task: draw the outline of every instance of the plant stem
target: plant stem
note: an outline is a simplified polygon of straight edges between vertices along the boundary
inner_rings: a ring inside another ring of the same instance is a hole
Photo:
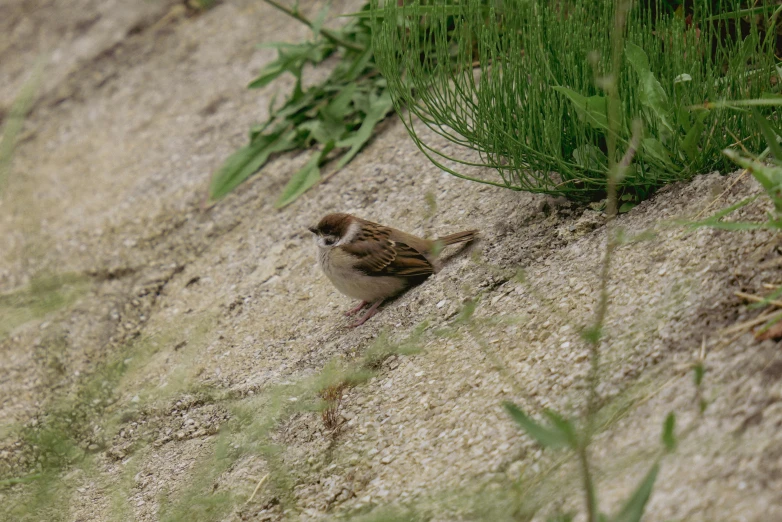
[[[335,32],[321,27],[318,32],[327,39],[331,41],[335,44],[358,52],[363,52],[365,48],[359,45],[345,40],[340,37]],[[307,18],[300,14],[298,10],[293,10],[279,3],[275,0],[263,0],[268,4],[274,7],[306,25],[311,29],[313,29],[313,23]]]
[[[590,338],[590,369],[588,377],[588,390],[586,424],[578,453],[581,465],[585,496],[585,501],[589,522],[598,522],[599,512],[596,493],[589,461],[589,448],[594,431],[595,416],[598,406],[598,388],[600,360],[600,343],[604,324],[608,309],[609,296],[608,287],[612,256],[617,244],[613,226],[617,213],[617,182],[631,161],[640,140],[640,132],[636,132],[627,152],[621,161],[617,161],[617,137],[621,122],[621,103],[618,90],[618,80],[620,72],[624,47],[624,33],[628,14],[632,6],[632,0],[620,0],[616,3],[612,39],[612,49],[609,74],[604,80],[604,86],[607,96],[607,114],[609,131],[606,135],[606,141],[609,165],[606,183],[606,248],[600,272],[600,291],[593,329],[593,334]]]
[[[582,478],[585,495],[585,500],[590,522],[597,522],[598,516],[597,501],[589,461],[588,443],[584,439],[578,450],[578,455],[582,470]]]

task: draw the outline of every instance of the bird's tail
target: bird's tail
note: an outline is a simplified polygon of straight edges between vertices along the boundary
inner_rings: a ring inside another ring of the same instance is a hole
[[[442,246],[446,246],[459,243],[472,241],[477,238],[478,232],[477,230],[469,230],[448,235],[436,239],[435,242],[441,244]]]

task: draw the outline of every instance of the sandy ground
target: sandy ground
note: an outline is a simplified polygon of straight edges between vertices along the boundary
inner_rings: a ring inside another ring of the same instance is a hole
[[[536,520],[584,509],[576,459],[566,452],[544,451],[514,426],[500,404],[510,399],[536,416],[547,407],[574,416],[584,409],[589,350],[578,333],[594,319],[605,238],[604,215],[566,202],[469,183],[440,172],[420,154],[396,117],[344,171],[281,212],[271,204],[304,155],[283,156],[207,212],[199,208],[210,173],[245,140],[248,127],[265,117],[269,96],[290,86],[290,78],[256,92],[244,88],[274,51],[255,48],[258,41],[301,41],[309,31],[259,1],[231,0],[200,14],[171,2],[5,0],[0,11],[0,116],[7,118],[14,99],[41,59],[44,64],[33,109],[25,124],[0,204],[0,497],[12,520],[313,520],[339,518],[370,520]],[[782,520],[782,360],[777,343],[722,330],[760,314],[733,292],[763,293],[781,283],[779,237],[766,231],[737,233],[681,227],[676,221],[694,217],[723,193],[716,209],[759,191],[748,176],[711,174],[671,186],[618,219],[625,240],[615,253],[609,286],[610,306],[601,353],[599,430],[592,457],[602,510],[613,514],[658,457],[662,467],[644,520]],[[425,236],[478,227],[483,239],[467,251],[457,252],[437,275],[390,304],[364,326],[351,330],[341,312],[353,305],[319,273],[308,227],[329,211],[346,211]],[[339,430],[324,422],[318,391],[347,374],[354,380],[334,413]],[[675,454],[664,456],[660,444],[661,423],[675,411],[680,439]],[[694,387],[692,366],[703,359],[706,371],[701,392]],[[763,219],[764,202],[743,208],[742,219]],[[469,303],[478,303],[470,320],[459,319]],[[358,4],[338,2],[333,11],[348,12]],[[303,11],[315,14],[321,5],[302,1]]]

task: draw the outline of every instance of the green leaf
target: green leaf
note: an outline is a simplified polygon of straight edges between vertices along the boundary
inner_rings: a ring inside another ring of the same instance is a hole
[[[566,436],[561,431],[548,428],[539,424],[527,416],[524,412],[511,402],[505,401],[503,405],[513,419],[525,432],[542,446],[552,448],[565,447],[570,446]]]
[[[782,213],[782,167],[776,166],[768,166],[753,158],[746,158],[731,149],[727,149],[722,152],[735,163],[749,171],[763,187],[768,195],[772,200],[778,213]]]
[[[261,88],[267,85],[272,81],[288,70],[288,64],[279,60],[271,63],[262,69],[257,77],[247,85],[249,89]]]
[[[262,135],[248,145],[238,150],[228,157],[220,168],[213,176],[209,188],[209,199],[213,201],[221,199],[263,166],[267,161],[271,154],[293,149],[297,146],[295,130],[286,132],[280,130],[267,135]]]
[[[288,120],[292,122],[296,120],[295,116],[299,116],[307,113],[312,110],[316,103],[316,92],[311,89],[305,92],[298,92],[289,99],[286,104],[273,114],[274,119],[275,118]]]
[[[335,121],[342,122],[350,112],[350,106],[357,88],[356,83],[351,83],[341,89],[337,95],[326,105],[322,112],[325,117]]]
[[[740,201],[728,207],[717,212],[705,220],[699,222],[689,223],[689,226],[695,227],[709,225],[728,215],[738,209],[752,202],[760,196],[756,195]]]
[[[573,157],[576,163],[585,170],[599,171],[604,172],[607,170],[607,157],[600,149],[593,145],[589,144],[585,144],[577,148],[573,151]]]
[[[569,447],[574,450],[578,448],[578,437],[573,423],[552,410],[547,409],[544,412],[551,422],[553,427],[565,438]]]
[[[371,46],[367,46],[365,50],[356,57],[344,74],[344,81],[353,82],[364,72],[373,56],[373,50]]]
[[[650,66],[647,54],[645,52],[642,48],[628,41],[626,42],[625,55],[628,61],[633,67],[639,75],[650,72]]]
[[[360,91],[355,91],[352,102],[355,110],[360,112],[366,115],[370,110],[370,95],[368,92]]]
[[[387,91],[374,100],[370,101],[370,108],[361,125],[353,135],[342,140],[335,145],[338,147],[351,147],[342,157],[336,166],[336,170],[340,169],[350,162],[353,158],[370,138],[375,127],[380,121],[384,119],[393,106],[389,93]]]
[[[659,469],[659,465],[655,463],[631,496],[616,516],[611,520],[614,522],[640,522],[644,513],[645,507],[650,497]]]
[[[589,125],[598,130],[608,130],[608,125],[606,98],[602,96],[596,95],[590,97],[586,97],[568,88],[555,85],[554,90],[563,94],[573,103],[580,118],[584,119]]]
[[[722,230],[733,231],[759,230],[764,229],[777,229],[780,227],[771,222],[723,222],[719,221],[713,222],[705,221],[691,225],[695,228],[707,226],[708,227]]]
[[[780,229],[778,222],[770,221],[760,223],[744,222],[723,222],[719,220],[738,209],[749,204],[757,199],[760,195],[755,195],[740,201],[737,203],[721,210],[705,220],[699,222],[685,223],[688,227],[693,228],[708,227],[726,230],[736,231],[743,230],[774,229]]]
[[[696,364],[693,369],[693,375],[694,383],[696,387],[700,387],[705,373],[704,365],[702,363]]]
[[[309,62],[315,64],[319,63],[334,51],[334,46],[316,42],[308,42],[300,44],[292,44],[280,42],[265,43],[259,47],[270,47],[278,50],[278,58],[264,67],[256,78],[247,87],[251,89],[264,87],[285,72],[289,72],[298,78],[305,63]]]
[[[698,148],[698,144],[702,136],[705,127],[703,121],[708,113],[704,111],[695,114],[695,122],[689,129],[681,142],[681,148],[687,157],[688,161],[693,162],[700,157],[700,151]]]
[[[640,102],[654,113],[660,122],[670,133],[674,133],[674,129],[671,123],[671,117],[667,94],[660,83],[651,71],[648,58],[643,49],[631,42],[627,42],[625,52],[628,61],[638,75],[640,80]]]
[[[666,417],[663,427],[662,438],[663,444],[667,451],[671,452],[675,449],[677,442],[675,432],[675,422],[676,420],[674,412],[670,412]]]
[[[305,56],[312,44],[295,45],[280,43],[269,43],[264,46],[277,48],[278,52],[278,56],[276,60],[268,64],[260,71],[258,75],[248,86],[249,89],[261,88],[267,85],[285,72],[300,70],[303,65]]]
[[[581,336],[586,342],[591,344],[595,344],[599,342],[602,336],[602,329],[598,326],[586,327],[581,333]]]
[[[22,477],[16,477],[4,479],[0,480],[0,489],[19,484],[23,484],[27,483],[32,482],[41,478],[43,474],[37,473],[36,474],[32,474]]]
[[[763,117],[754,108],[751,109],[752,115],[761,131],[776,161],[782,161],[782,147],[777,140],[778,136],[776,130],[773,129],[768,121]]]
[[[691,112],[685,107],[679,107],[676,112],[678,125],[683,128],[685,132],[689,132],[692,126],[690,122],[690,116]],[[705,111],[699,111],[695,114],[701,114],[705,115],[708,113]]]
[[[670,158],[670,153],[666,147],[658,140],[654,138],[644,138],[642,141],[642,150],[647,157],[652,159],[667,170],[676,171],[677,167],[672,162]]]
[[[760,106],[778,106],[782,105],[782,97],[775,96],[773,97],[764,97],[751,99],[729,100],[725,100],[714,102],[704,102],[703,104],[695,105],[689,107],[690,110],[705,110],[723,108],[734,108]]]
[[[330,4],[328,1],[319,12],[315,19],[313,20],[311,28],[313,33],[314,38],[319,38],[321,29],[322,28],[329,10]]]
[[[298,130],[305,130],[310,132],[310,137],[322,144],[338,140],[345,134],[347,127],[340,122],[328,119],[324,120],[308,120],[298,126]]]
[[[321,177],[319,168],[329,152],[334,148],[334,143],[330,142],[319,152],[312,155],[312,156],[305,166],[295,173],[286,185],[275,204],[275,208],[282,208],[293,202],[305,192],[317,183]]]
[[[674,78],[673,83],[674,81],[674,85],[678,85],[683,83],[690,82],[692,81],[692,77],[690,75],[686,73],[682,73]]]
[[[635,202],[626,202],[621,205],[618,210],[618,213],[622,214],[628,212],[638,204]]]

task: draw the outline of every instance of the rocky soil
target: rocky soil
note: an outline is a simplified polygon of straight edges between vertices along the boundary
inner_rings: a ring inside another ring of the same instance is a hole
[[[594,321],[606,235],[602,212],[566,202],[469,183],[440,172],[417,149],[396,116],[346,169],[281,212],[272,203],[304,155],[284,155],[210,210],[200,208],[210,173],[245,140],[248,127],[265,117],[270,96],[289,87],[290,78],[253,92],[244,87],[275,52],[255,47],[261,41],[300,41],[309,30],[258,0],[226,0],[204,13],[174,1],[6,0],[0,8],[0,118],[9,122],[13,101],[31,77],[38,94],[21,134],[0,204],[0,501],[11,520],[543,520],[562,513],[583,513],[581,479],[574,455],[542,449],[513,424],[501,404],[511,400],[535,416],[548,407],[574,417],[584,411],[589,350],[579,333]],[[680,225],[760,191],[748,175],[711,173],[666,188],[617,220],[624,234],[609,276],[610,305],[601,352],[599,431],[592,454],[602,511],[615,512],[658,457],[662,466],[644,520],[779,520],[782,516],[782,358],[774,340],[759,341],[741,324],[765,313],[734,293],[765,295],[781,284],[779,237],[770,231],[728,232]],[[361,328],[350,329],[342,312],[353,305],[320,274],[307,227],[329,211],[346,211],[425,236],[478,227],[483,239],[467,250],[453,252],[441,272],[385,307]],[[669,411],[677,415],[678,448],[669,456],[661,452],[660,429]],[[740,219],[763,219],[768,204],[761,200],[741,210]],[[692,367],[704,364],[703,386],[695,388]],[[357,2],[335,2],[333,12],[351,12]],[[320,3],[302,1],[304,13],[317,13]],[[323,407],[323,389],[340,398]]]

